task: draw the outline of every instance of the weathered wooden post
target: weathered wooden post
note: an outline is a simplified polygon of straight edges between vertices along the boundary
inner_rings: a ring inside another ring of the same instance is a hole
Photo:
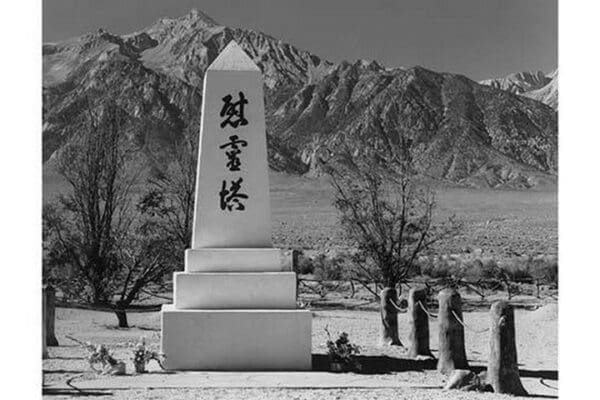
[[[429,329],[428,316],[423,307],[426,301],[427,295],[427,290],[412,288],[409,290],[408,301],[409,329],[409,347],[408,356],[414,358],[418,356],[431,356],[429,345]]]
[[[490,346],[487,371],[487,379],[493,388],[494,392],[523,396],[528,395],[520,380],[517,359],[515,336],[514,314],[513,307],[504,301],[499,301],[492,304],[490,311]]]
[[[283,270],[286,271],[295,272],[299,275],[298,267],[299,251],[294,249],[288,249],[281,252],[282,258]],[[296,279],[295,285],[296,287],[296,300],[298,303],[300,296],[300,279]]]
[[[466,356],[464,341],[464,330],[462,324],[457,320],[456,315],[462,322],[462,309],[461,298],[458,292],[453,289],[444,289],[438,294],[439,308],[438,316],[439,332],[439,354],[437,370],[445,375],[456,369],[468,369],[469,367]]]
[[[46,338],[46,346],[58,346],[59,344],[55,335],[55,289],[50,285],[42,285],[43,307],[44,331]]]
[[[385,287],[380,293],[380,298],[381,304],[380,308],[381,312],[382,327],[381,334],[381,345],[398,345],[402,346],[398,334],[397,310],[396,306],[398,297],[396,288]]]
[[[351,293],[350,298],[354,298],[354,296],[356,292],[354,281],[351,278],[349,282],[350,283]]]
[[[47,310],[45,291],[43,286],[42,289],[42,342],[42,359],[47,359],[48,357],[47,345],[46,334],[46,313],[47,315],[46,308]]]

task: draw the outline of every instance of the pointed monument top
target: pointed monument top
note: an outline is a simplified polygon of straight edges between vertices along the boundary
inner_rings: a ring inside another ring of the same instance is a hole
[[[242,48],[232,39],[229,43],[221,52],[208,68],[208,70],[218,70],[241,71],[261,71],[258,67]]]

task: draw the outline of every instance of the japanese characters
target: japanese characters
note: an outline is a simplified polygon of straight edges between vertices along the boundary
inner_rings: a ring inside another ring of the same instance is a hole
[[[240,91],[238,94],[238,101],[232,102],[233,97],[230,93],[222,98],[223,105],[219,115],[223,118],[220,124],[220,128],[225,128],[228,124],[231,128],[236,129],[240,126],[248,125],[248,121],[245,117],[244,112],[244,107],[249,103],[245,97],[244,93]],[[248,195],[242,191],[243,178],[239,177],[228,184],[227,180],[223,180],[221,189],[219,192],[219,199],[220,209],[225,211],[241,211],[246,210],[242,200],[248,199]],[[230,172],[240,171],[242,164],[242,148],[247,147],[248,143],[246,140],[240,139],[238,135],[234,134],[229,136],[228,141],[218,147],[226,152],[227,162],[225,166]]]
[[[243,92],[238,92],[239,99],[236,103],[231,101],[233,97],[229,94],[222,98],[224,104],[221,110],[220,115],[222,117],[226,117],[221,123],[221,128],[224,128],[228,124],[234,128],[247,125],[248,123],[244,116],[244,106],[249,103],[245,98]]]

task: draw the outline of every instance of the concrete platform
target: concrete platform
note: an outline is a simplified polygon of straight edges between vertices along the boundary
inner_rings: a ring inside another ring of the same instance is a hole
[[[377,374],[364,375],[353,373],[301,372],[183,372],[171,373],[157,370],[153,362],[148,374],[121,376],[106,376],[95,379],[85,380],[79,379],[72,381],[71,385],[81,390],[128,390],[151,389],[206,389],[237,388],[241,389],[262,388],[293,389],[335,389],[358,388],[371,389],[394,388],[410,388],[428,390],[418,397],[424,399],[432,397],[431,389],[441,390],[443,386],[443,379],[434,371],[430,372],[438,377],[437,384],[417,382],[401,373]],[[557,398],[557,391],[541,384],[538,378],[522,378],[522,383],[530,394],[530,398]],[[73,387],[63,382],[56,384],[44,386],[44,394],[53,394],[65,390],[73,390]],[[554,387],[558,387],[558,381],[546,381]],[[453,391],[457,397],[462,391]],[[482,398],[490,397],[483,394],[478,395]],[[398,392],[398,398],[402,398],[402,392]],[[130,364],[127,373],[132,373]]]
[[[282,257],[281,250],[277,248],[199,248],[185,250],[185,272],[281,272],[286,270],[281,259]]]
[[[174,273],[174,304],[176,309],[296,309],[296,274],[292,272],[265,272],[243,273],[199,273],[178,272]]]
[[[307,310],[178,310],[172,305],[164,305],[161,314],[162,335],[161,342],[161,351],[166,355],[165,366],[169,370],[225,371],[264,371],[269,370],[292,371],[311,370],[311,336],[312,314]]]
[[[363,375],[352,373],[302,372],[182,372],[172,373],[160,371],[152,371],[147,374],[138,375],[106,377],[92,380],[77,380],[72,383],[75,387],[88,390],[121,389],[193,388],[295,388],[299,389],[336,388],[381,388],[416,387],[431,388],[431,385],[413,383],[400,379],[397,374]],[[51,389],[73,389],[63,383],[47,387]]]

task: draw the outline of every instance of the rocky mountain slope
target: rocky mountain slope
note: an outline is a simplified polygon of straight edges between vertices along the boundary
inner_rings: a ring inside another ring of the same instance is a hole
[[[545,75],[542,71],[525,71],[514,73],[502,78],[487,79],[480,82],[482,84],[494,87],[495,88],[504,90],[518,94],[541,88],[547,84],[552,79]]]
[[[484,80],[479,83],[504,90],[531,98],[544,103],[557,110],[558,102],[558,70],[556,70],[549,75],[545,75],[542,71],[528,71],[515,73],[502,78],[490,79]]]
[[[264,74],[270,166],[276,170],[298,174],[319,174],[318,159],[343,141],[357,151],[374,146],[388,146],[397,150],[399,132],[407,133],[416,145],[418,166],[423,173],[434,179],[474,186],[505,186],[530,187],[556,180],[557,114],[553,109],[539,102],[492,87],[481,85],[461,75],[432,72],[419,67],[408,69],[386,69],[375,62],[363,61],[335,64],[262,33],[243,29],[234,29],[220,25],[198,10],[179,18],[160,20],[146,29],[127,35],[115,35],[102,30],[58,43],[43,44],[44,89],[43,154],[46,167],[50,167],[52,158],[74,135],[85,131],[88,106],[99,107],[108,99],[115,99],[128,116],[123,127],[151,169],[160,170],[170,161],[167,146],[181,140],[183,134],[196,134],[199,125],[202,79],[205,69],[230,40],[236,40],[258,64]]]
[[[556,169],[556,114],[548,107],[538,102],[481,85],[461,75],[438,73],[417,67],[406,70],[387,71],[375,63],[342,63],[317,83],[306,84],[296,95],[281,106],[270,118],[273,133],[294,148],[302,149],[302,160],[313,167],[316,163],[314,159],[344,143],[351,143],[354,149],[373,147],[398,147],[400,134],[405,134],[411,139],[416,149],[416,161],[419,169],[432,177],[477,186],[499,186],[506,185],[524,187],[535,186],[541,178],[540,172],[554,173]]]
[[[552,79],[545,85],[541,88],[527,92],[523,94],[525,96],[541,102],[548,105],[557,111],[558,107],[558,69],[548,76]]]

